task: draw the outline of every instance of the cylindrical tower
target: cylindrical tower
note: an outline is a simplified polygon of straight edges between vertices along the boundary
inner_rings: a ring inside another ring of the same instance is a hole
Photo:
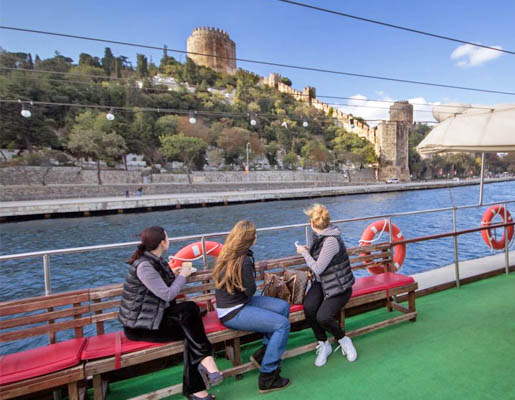
[[[411,124],[413,124],[413,105],[406,101],[396,101],[390,108],[389,115],[390,113],[390,122],[401,122]]]
[[[218,28],[204,27],[196,27],[187,40],[187,47],[188,57],[192,59],[196,64],[211,68],[218,72],[223,72],[233,74],[236,72],[236,47],[234,43],[226,32]],[[205,55],[197,55],[199,54],[207,54]]]

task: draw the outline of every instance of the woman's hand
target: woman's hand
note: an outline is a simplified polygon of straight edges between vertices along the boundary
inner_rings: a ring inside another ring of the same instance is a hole
[[[301,254],[303,250],[307,250],[307,246],[298,244],[298,242],[295,242],[296,250],[298,254]]]
[[[186,278],[190,276],[192,273],[192,263],[190,262],[183,262],[181,266],[179,275],[180,275]]]

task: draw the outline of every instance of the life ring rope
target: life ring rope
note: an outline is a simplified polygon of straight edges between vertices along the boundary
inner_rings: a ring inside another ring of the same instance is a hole
[[[360,245],[363,243],[371,244],[376,242],[380,240],[381,237],[385,231],[387,226],[388,226],[388,221],[386,218],[384,221],[383,227],[377,238],[375,239],[368,240],[364,239],[360,239],[359,241]],[[370,228],[374,231],[375,229],[375,227]],[[373,232],[376,233],[377,233],[377,231]]]

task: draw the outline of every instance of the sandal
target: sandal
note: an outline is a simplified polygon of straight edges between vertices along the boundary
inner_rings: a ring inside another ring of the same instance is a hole
[[[200,374],[202,378],[207,389],[210,389],[211,387],[221,383],[222,382],[224,378],[222,373],[218,371],[216,372],[209,372],[206,367],[205,368],[202,364],[198,364],[198,371]],[[210,400],[209,396],[207,399]]]

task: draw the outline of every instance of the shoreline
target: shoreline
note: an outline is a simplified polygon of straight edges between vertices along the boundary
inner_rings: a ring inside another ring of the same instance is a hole
[[[190,193],[147,195],[132,197],[110,197],[76,198],[53,200],[11,201],[2,202],[0,206],[0,222],[11,222],[34,219],[72,217],[156,211],[194,207],[204,207],[257,202],[303,199],[321,197],[328,197],[361,194],[383,193],[416,190],[425,190],[452,187],[479,185],[479,179],[464,181],[444,181],[416,182],[392,184],[369,184],[276,189],[266,190],[255,190],[219,191]],[[485,180],[485,184],[515,180],[515,178],[506,178],[502,179],[491,179]]]

